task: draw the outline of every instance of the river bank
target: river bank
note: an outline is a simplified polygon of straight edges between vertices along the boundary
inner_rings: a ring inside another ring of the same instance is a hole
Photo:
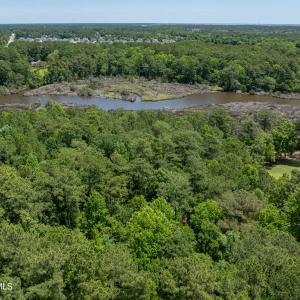
[[[102,109],[108,110],[108,111],[122,108],[129,111],[146,110],[153,110],[168,111],[174,113],[180,113],[186,111],[210,111],[218,107],[223,108],[230,113],[233,117],[238,118],[243,114],[252,115],[261,110],[269,110],[279,115],[288,117],[295,121],[300,120],[300,105],[284,104],[280,104],[265,102],[235,102],[211,104],[209,103],[203,103],[197,106],[193,106],[183,107],[179,106],[175,107],[167,106],[163,106],[161,102],[144,102],[152,105],[148,107],[139,107],[131,106],[132,103],[125,107],[120,107],[116,105],[120,103],[126,104],[126,102],[120,101],[115,101],[116,106],[114,108],[110,105],[103,107],[99,107],[97,101],[88,102],[88,100],[84,100],[79,102],[72,101],[72,97],[69,101],[55,101],[61,104],[64,109],[72,107],[77,107],[79,110],[93,106]],[[18,111],[35,110],[46,105],[48,100],[41,101],[37,101],[25,103],[14,103],[0,104],[0,111]],[[169,105],[179,100],[168,100]],[[101,104],[107,103],[104,99]],[[159,107],[155,105],[160,104]],[[138,103],[142,105],[144,103]]]
[[[251,116],[255,115],[259,111],[263,110],[267,110],[271,111],[276,114],[287,117],[295,121],[300,121],[300,105],[281,104],[277,104],[264,102],[229,102],[231,103],[213,104],[204,104],[200,106],[194,107],[190,107],[182,109],[161,109],[164,111],[168,111],[174,113],[182,113],[188,111],[200,111],[209,112],[217,108],[222,108],[226,111],[229,112],[232,117],[236,118],[240,118],[243,114]]]
[[[34,102],[36,103],[24,104],[19,103],[7,104],[0,104],[0,112],[18,112],[31,110],[35,110],[42,106],[40,102]]]
[[[230,102],[232,103],[218,104],[209,104],[202,107],[187,108],[186,111],[190,110],[195,111],[201,111],[205,110],[208,111],[218,107],[224,108],[227,111],[234,117],[238,117],[242,115],[242,114],[253,115],[261,110],[269,110],[279,115],[288,117],[295,121],[300,120],[300,106],[285,104],[264,103],[262,102]]]
[[[287,100],[287,105],[289,100],[300,100],[300,93],[267,92],[261,91],[252,93],[240,91],[230,92],[224,92],[220,87],[203,84],[194,84],[194,85],[175,83],[169,83],[158,80],[148,80],[144,78],[113,76],[102,76],[97,78],[91,78],[87,80],[80,80],[72,82],[63,82],[42,86],[38,88],[30,90],[21,90],[9,91],[5,86],[0,86],[0,96],[15,95],[15,94],[22,95],[26,97],[53,96],[78,97],[86,97],[104,99],[113,99],[131,102],[140,101],[162,101],[174,99],[178,99],[193,95],[204,94],[225,93],[246,96],[252,96],[264,98],[269,97],[280,99]]]
[[[190,95],[201,94],[215,93],[217,92],[207,85],[190,85],[175,83],[167,83],[155,80],[148,80],[141,78],[133,78],[129,79],[120,77],[101,77],[88,80],[84,80],[73,82],[66,82],[48,85],[24,92],[24,96],[30,97],[35,96],[68,96],[91,97],[97,97],[103,99],[115,99],[133,102],[138,100],[145,101],[160,101],[178,98],[182,98]]]
[[[249,102],[247,103],[233,103],[221,104],[220,107],[222,107],[226,110],[230,112],[231,114],[236,115],[243,113],[250,115],[254,114],[258,111],[264,109],[269,110],[280,115],[288,117],[294,120],[299,120],[300,118],[300,106],[290,105],[284,104],[265,103],[255,102]]]
[[[227,111],[234,117],[238,118],[243,114],[250,115],[250,116],[255,114],[261,110],[269,110],[279,115],[287,117],[295,121],[300,120],[300,105],[278,104],[271,103],[255,102],[230,102],[232,103],[218,104],[208,104],[201,107],[193,107],[182,110],[185,111],[210,111],[218,107],[223,108]],[[170,110],[175,112],[180,110]]]
[[[272,97],[280,99],[293,100],[300,100],[300,93],[291,93],[273,92],[266,92],[262,91],[253,93],[245,93],[241,91],[236,91],[236,94],[245,95],[252,95],[266,97]]]

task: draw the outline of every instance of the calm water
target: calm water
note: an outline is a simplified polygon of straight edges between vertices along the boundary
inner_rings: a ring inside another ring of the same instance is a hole
[[[185,98],[153,102],[143,102],[139,100],[135,102],[130,102],[118,100],[93,98],[87,98],[70,96],[44,96],[26,97],[19,95],[15,95],[0,97],[0,104],[31,104],[40,101],[42,105],[45,105],[49,99],[53,100],[60,103],[69,104],[84,105],[95,106],[102,109],[107,110],[119,109],[120,108],[127,110],[150,110],[173,109],[177,109],[193,107],[197,107],[209,104],[224,104],[232,102],[261,102],[279,104],[283,104],[300,105],[300,100],[294,100],[280,99],[268,96],[259,96],[243,95],[232,93],[217,93],[215,94],[205,94],[189,96]]]

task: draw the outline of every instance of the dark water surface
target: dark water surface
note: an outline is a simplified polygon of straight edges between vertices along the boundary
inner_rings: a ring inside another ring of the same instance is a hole
[[[31,104],[40,101],[42,105],[46,104],[49,99],[64,104],[69,104],[95,106],[102,109],[107,110],[119,109],[120,108],[127,110],[150,110],[173,109],[179,109],[193,107],[201,107],[202,105],[213,104],[224,104],[232,102],[257,102],[279,104],[283,104],[300,105],[300,100],[274,98],[270,96],[259,96],[245,95],[233,93],[218,93],[214,94],[202,94],[184,97],[185,98],[153,102],[147,101],[144,102],[139,100],[135,102],[131,102],[119,100],[94,98],[92,97],[87,98],[75,96],[43,96],[25,97],[21,95],[13,95],[0,97],[0,104]]]

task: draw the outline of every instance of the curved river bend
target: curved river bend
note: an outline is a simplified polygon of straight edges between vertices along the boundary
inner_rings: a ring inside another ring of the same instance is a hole
[[[140,101],[140,99],[135,102],[124,101],[111,99],[87,98],[75,96],[43,96],[25,97],[21,95],[13,95],[0,97],[0,105],[28,104],[32,104],[38,101],[44,106],[50,99],[62,104],[71,104],[83,106],[94,106],[106,110],[122,109],[129,110],[151,110],[174,109],[181,109],[193,107],[200,107],[204,105],[215,104],[224,104],[234,102],[238,102],[242,103],[253,102],[280,104],[300,105],[300,100],[292,99],[281,99],[269,96],[256,96],[231,93],[217,93],[213,94],[201,94],[189,96],[179,99],[150,102],[152,101]]]

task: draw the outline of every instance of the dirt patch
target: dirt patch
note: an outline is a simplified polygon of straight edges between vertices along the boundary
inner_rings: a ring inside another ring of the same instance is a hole
[[[291,162],[294,162],[300,165],[300,151],[298,151],[300,150],[296,151],[292,154],[289,156],[284,159],[287,160]]]
[[[216,93],[217,91],[211,89],[206,85],[189,85],[174,83],[166,83],[155,80],[149,80],[138,78],[106,77],[100,77],[82,81],[57,83],[41,87],[24,93],[24,96],[44,96],[42,95],[69,96],[94,97],[108,99],[120,99],[133,102],[140,98],[144,101],[158,101],[176,98],[180,98],[194,94],[209,93]]]

